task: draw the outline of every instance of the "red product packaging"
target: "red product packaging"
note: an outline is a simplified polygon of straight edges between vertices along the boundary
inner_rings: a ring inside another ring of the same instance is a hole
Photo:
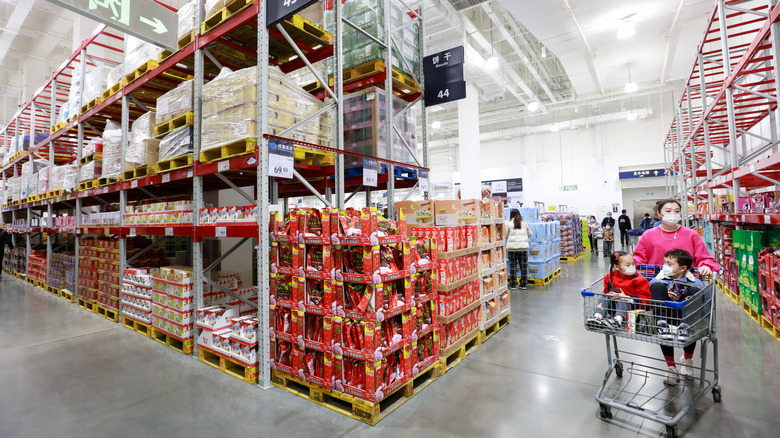
[[[462,227],[458,227],[459,231],[459,243],[458,248],[460,249],[464,249],[468,247],[467,242],[467,234],[468,236],[467,227],[465,226],[460,226]]]

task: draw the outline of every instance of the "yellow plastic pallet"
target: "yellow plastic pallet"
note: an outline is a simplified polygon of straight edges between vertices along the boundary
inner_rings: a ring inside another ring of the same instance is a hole
[[[449,347],[439,350],[439,354],[440,358],[438,363],[441,376],[460,363],[464,359],[481,345],[481,333],[478,327],[476,328]]]
[[[481,343],[483,343],[489,339],[505,326],[509,324],[511,317],[511,313],[502,317],[496,322],[488,327],[483,331],[481,333]]]
[[[382,60],[374,60],[354,67],[345,69],[343,73],[343,80],[345,85],[386,71],[384,61]],[[394,67],[392,71],[394,94],[401,96],[420,92],[419,86],[415,80],[406,74]],[[323,85],[320,82],[316,81],[302,86],[305,91],[314,94],[324,91]],[[330,87],[333,87],[333,77],[332,74],[329,78]],[[396,90],[404,90],[403,94]],[[383,87],[383,83],[378,85]]]
[[[549,284],[553,280],[558,277],[561,273],[561,269],[559,268],[553,273],[542,279],[530,278],[528,280],[529,285],[539,286],[543,286]]]
[[[134,331],[147,337],[151,337],[152,331],[152,325],[141,322],[127,316],[123,316],[122,319],[123,326],[128,328]]]
[[[63,190],[61,189],[57,189],[59,190],[50,191],[45,194],[45,198],[47,199],[51,198],[58,197],[62,196],[63,192]]]
[[[59,296],[72,303],[76,302],[75,301],[75,295],[71,292],[67,290],[63,289],[62,288],[59,292]]]
[[[79,191],[84,191],[98,187],[98,179],[82,182],[79,183]]]
[[[90,162],[102,160],[102,153],[98,152],[97,152],[84,157],[82,157],[79,161],[79,166],[83,166],[90,163]]]
[[[90,312],[96,312],[97,305],[92,301],[90,300],[86,300],[81,298],[77,298],[77,305],[82,308]]]
[[[119,81],[110,87],[105,91],[101,94],[101,97],[104,101],[121,90],[122,89],[123,81]]]
[[[780,329],[772,324],[769,320],[762,316],[761,319],[761,324],[764,329],[772,336],[777,340],[780,341]]]
[[[101,95],[81,107],[81,114],[85,113],[101,103],[102,103],[103,99]]]
[[[439,371],[438,362],[434,363],[393,392],[389,394],[381,401],[377,403],[371,403],[349,395],[319,387],[299,378],[288,375],[277,370],[272,371],[272,384],[279,388],[354,419],[371,425],[375,425],[435,381],[441,375]]]
[[[761,320],[762,316],[746,302],[745,302],[740,303],[740,304],[743,310],[756,322],[760,325],[761,325]]]
[[[279,23],[294,41],[310,48],[329,46],[333,44],[333,37],[331,33],[319,27],[314,23],[297,14],[287,18]],[[284,38],[280,36],[272,34],[270,35],[269,50],[270,55],[278,61],[283,63],[293,59],[297,55],[294,50]],[[308,50],[303,50],[304,54],[308,54]]]
[[[155,136],[158,140],[162,138],[169,133],[176,129],[185,126],[194,124],[194,113],[188,112],[163,123],[157,125],[154,130]]]
[[[150,174],[149,171],[151,166],[144,165],[133,169],[123,172],[122,180],[127,181],[136,179],[148,176]]]
[[[219,161],[232,158],[238,156],[254,153],[257,149],[257,138],[249,138],[240,140],[221,146],[205,150],[200,153],[200,161],[204,163],[207,162]]]
[[[50,129],[50,133],[53,134],[62,129],[68,123],[66,122],[61,122],[55,125]]]
[[[54,287],[55,286],[47,285],[46,285],[44,289],[48,292],[57,296],[59,296],[59,289]]]
[[[194,340],[186,340],[184,341],[178,338],[156,328],[152,327],[152,338],[161,343],[181,353],[189,355],[193,353],[194,349]]]
[[[191,31],[188,35],[184,35],[183,37],[179,39],[178,44],[178,51],[174,52],[167,50],[163,50],[160,54],[158,59],[160,64],[164,62],[168,58],[193,42],[195,38],[195,31]]]
[[[149,60],[132,72],[125,76],[124,81],[124,86],[126,87],[141,77],[145,74],[153,69],[159,65],[156,60]]]
[[[201,35],[205,34],[209,31],[218,26],[223,22],[235,14],[241,11],[248,6],[255,3],[257,0],[235,0],[223,8],[213,14],[202,23],[201,28]]]
[[[102,177],[97,180],[98,182],[97,187],[102,187],[110,185],[115,184],[119,181],[119,179],[115,177],[114,178]]]
[[[101,316],[115,323],[119,323],[119,310],[115,309],[104,306],[100,304],[96,304],[95,312]]]
[[[575,256],[564,256],[560,257],[560,260],[563,261],[570,262],[574,262],[578,261],[584,257],[584,252],[582,252]]]
[[[193,153],[188,154],[161,161],[157,163],[153,166],[154,173],[163,173],[175,170],[192,166],[193,162]]]
[[[332,165],[335,163],[335,154],[330,152],[318,151],[301,147],[295,147],[294,154],[294,161],[299,164],[323,166]]]
[[[198,350],[200,361],[241,380],[247,383],[256,383],[258,378],[259,369],[257,365],[250,367],[230,358],[215,353],[200,346]]]

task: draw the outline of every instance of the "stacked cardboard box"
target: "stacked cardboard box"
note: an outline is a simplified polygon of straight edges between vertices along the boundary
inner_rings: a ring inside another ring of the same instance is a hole
[[[72,293],[74,292],[75,268],[75,256],[71,253],[55,253],[50,255],[51,260],[48,278],[48,284],[57,289],[63,289]]]
[[[152,286],[152,281],[153,275],[159,270],[152,268],[150,269],[143,268],[139,269],[126,269],[123,274],[121,295],[122,315],[147,325],[151,324],[153,293]]]
[[[34,250],[29,258],[28,267],[28,278],[46,283],[47,282],[46,261],[46,250]]]
[[[13,250],[9,250],[4,245],[3,250],[5,251],[4,260],[4,268],[16,273],[25,274],[27,270],[27,265],[26,248],[23,246],[16,246]]]

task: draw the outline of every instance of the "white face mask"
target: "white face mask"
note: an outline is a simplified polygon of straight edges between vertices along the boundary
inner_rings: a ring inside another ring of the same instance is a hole
[[[675,269],[668,265],[663,265],[662,271],[667,277],[675,274]]]
[[[627,268],[625,268],[622,272],[626,275],[632,275],[636,274],[636,268],[635,266],[631,266]]]
[[[663,216],[663,222],[669,224],[678,224],[682,219],[681,215],[675,214],[668,214]]]

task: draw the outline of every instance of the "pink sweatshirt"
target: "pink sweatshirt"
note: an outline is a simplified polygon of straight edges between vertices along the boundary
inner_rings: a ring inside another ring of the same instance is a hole
[[[719,271],[720,267],[707,249],[702,239],[694,230],[684,227],[680,227],[675,236],[675,232],[664,231],[660,226],[645,231],[642,235],[633,254],[634,259],[637,264],[652,265],[663,265],[664,254],[672,249],[682,249],[688,251],[693,256],[695,268],[704,266],[708,267],[713,271]]]

